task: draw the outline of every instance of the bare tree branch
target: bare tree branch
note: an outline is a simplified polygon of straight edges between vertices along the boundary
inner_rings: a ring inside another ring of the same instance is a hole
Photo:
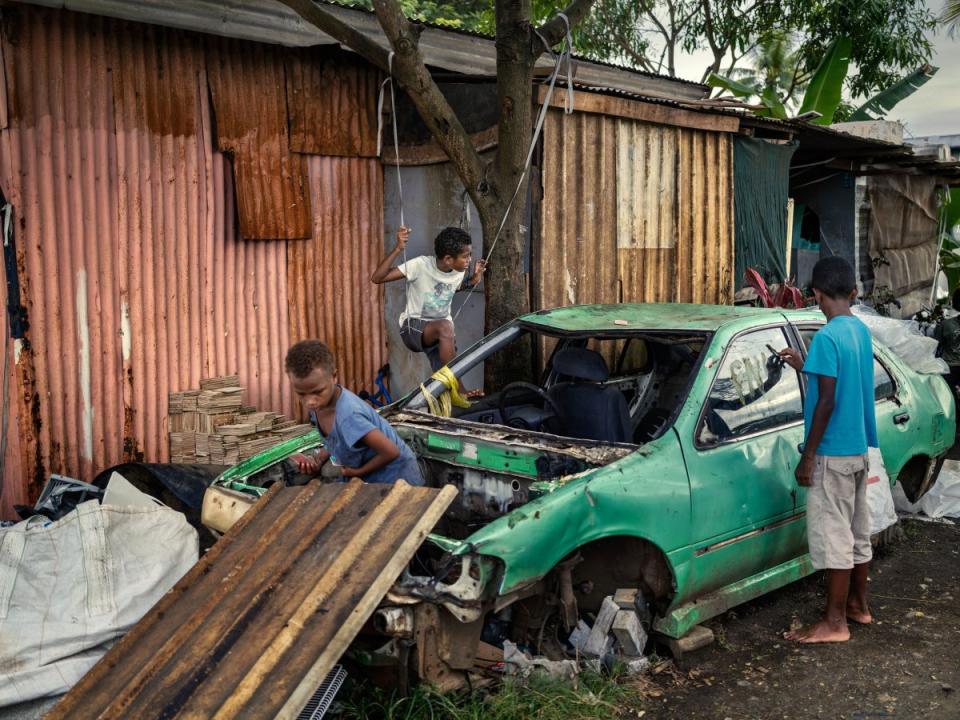
[[[548,45],[552,46],[562,41],[566,34],[567,26],[561,17],[557,16],[541,25],[537,32],[544,38]],[[573,0],[563,12],[567,17],[571,28],[576,27],[588,13],[596,0]]]
[[[302,18],[312,25],[329,35],[342,44],[350,47],[370,62],[386,72],[388,68],[388,51],[364,34],[347,24],[317,5],[311,0],[278,0],[283,4],[295,11]]]

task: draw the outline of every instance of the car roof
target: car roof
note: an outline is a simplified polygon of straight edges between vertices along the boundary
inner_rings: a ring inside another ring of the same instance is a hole
[[[575,333],[592,332],[622,332],[632,329],[698,331],[714,331],[728,323],[749,318],[760,320],[783,319],[783,309],[740,306],[673,303],[650,303],[640,304],[625,303],[615,304],[575,305],[536,312],[520,317],[521,322],[537,325],[555,331]]]

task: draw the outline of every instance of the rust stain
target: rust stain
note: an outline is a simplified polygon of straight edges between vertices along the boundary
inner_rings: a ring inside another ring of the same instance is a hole
[[[285,50],[279,47],[247,43],[231,39],[210,37],[207,47],[207,74],[216,117],[217,147],[233,157],[241,236],[250,239],[293,239],[310,237],[311,214],[305,157],[291,151],[288,130],[286,86],[284,67]]]
[[[291,50],[286,55],[286,84],[290,126],[290,145],[293,152],[331,156],[358,157],[375,157],[377,142],[377,102],[381,73],[374,67],[352,54],[336,48],[315,47]]]

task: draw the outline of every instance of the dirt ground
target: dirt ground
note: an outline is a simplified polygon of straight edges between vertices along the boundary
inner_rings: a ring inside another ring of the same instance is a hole
[[[904,520],[905,539],[878,553],[869,579],[874,626],[851,626],[852,641],[838,645],[800,646],[781,639],[792,623],[814,619],[824,599],[821,573],[742,606],[708,624],[718,636],[715,645],[682,658],[675,671],[668,669],[654,676],[642,717],[646,720],[821,718],[863,720],[870,718],[960,718],[960,526]]]

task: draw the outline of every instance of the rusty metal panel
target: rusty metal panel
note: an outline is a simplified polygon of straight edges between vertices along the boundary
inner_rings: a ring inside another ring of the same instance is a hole
[[[580,113],[566,115],[561,111],[549,111],[543,132],[543,151],[541,218],[541,233],[535,269],[534,298],[537,307],[542,308],[587,303],[616,303],[620,296],[617,263],[617,200],[616,177],[617,151],[616,123],[603,115]]]
[[[679,235],[677,249],[677,301],[684,302],[731,304],[734,298],[734,240],[732,138],[727,134],[681,129],[679,141],[678,182],[678,221]]]
[[[118,350],[119,306],[117,255],[116,159],[114,154],[109,41],[104,20],[19,6],[4,7],[4,57],[8,88],[8,128],[3,130],[4,192],[15,207],[22,298],[28,314],[29,330],[17,353],[16,369],[21,461],[20,489],[11,488],[14,478],[8,478],[3,492],[35,498],[48,472],[62,472],[89,477],[93,468],[122,455],[122,391],[120,354]]]
[[[539,308],[578,303],[639,302],[677,302],[730,303],[733,298],[732,152],[730,134],[663,125],[583,112],[564,117],[558,110],[549,112],[544,132],[540,243],[534,260],[539,279],[534,300]]]
[[[369,485],[355,479],[352,483],[272,488],[201,560],[52,710],[47,718],[153,718],[157,717],[294,718],[372,613],[454,497],[455,489],[412,488],[402,481],[390,486]]]
[[[236,180],[238,212],[241,236],[250,239],[289,239],[310,237],[311,226],[306,159],[290,150],[284,65],[285,49],[224,38],[208,37],[207,62],[208,80],[215,111],[218,149],[232,155]]]
[[[291,342],[309,338],[319,338],[332,346],[336,354],[341,383],[353,389],[371,388],[377,369],[388,360],[384,319],[383,286],[370,284],[369,278],[383,254],[383,171],[379,160],[322,157],[310,156],[308,160],[314,224],[311,240],[289,242],[288,261],[289,326]]]
[[[286,85],[290,130],[290,147],[295,152],[320,155],[352,157],[377,157],[377,102],[381,74],[376,68],[353,54],[335,48],[318,48],[287,51],[286,57]]]
[[[248,403],[292,415],[294,402],[281,362],[288,344],[286,241],[245,242],[239,237],[230,163],[213,145],[202,38],[187,33],[26,6],[4,8],[3,52],[8,81],[9,127],[0,133],[0,183],[15,209],[20,289],[30,325],[26,338],[14,344],[8,424],[11,428],[0,507],[3,517],[12,517],[12,503],[34,500],[50,472],[90,479],[96,471],[126,459],[167,460],[167,393],[197,386],[202,376],[239,373]]]

